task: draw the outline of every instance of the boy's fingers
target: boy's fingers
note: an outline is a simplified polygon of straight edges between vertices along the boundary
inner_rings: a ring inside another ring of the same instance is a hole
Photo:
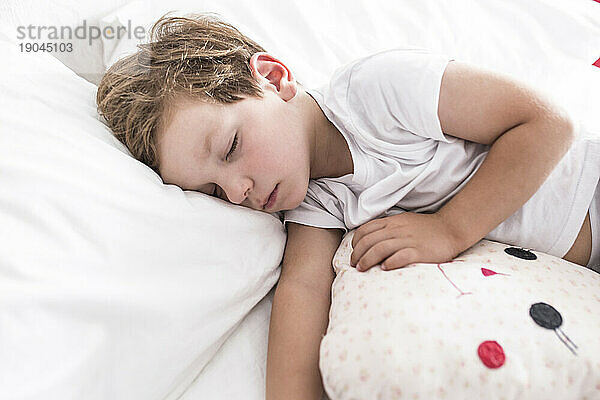
[[[416,249],[408,247],[410,248],[404,248],[395,252],[392,256],[388,257],[382,264],[382,269],[387,270],[392,270],[402,268],[408,265],[418,262],[418,253]]]
[[[377,219],[368,222],[360,226],[355,232],[351,242],[351,247],[355,248],[362,238],[369,234],[382,228],[385,226],[385,221],[381,219]]]
[[[382,262],[387,258],[392,255],[402,246],[402,242],[397,239],[388,239],[377,243],[367,250],[364,255],[357,260],[356,267],[358,271],[365,271]]]
[[[386,239],[386,234],[385,230],[381,229],[375,229],[364,235],[356,244],[353,248],[350,259],[350,264],[355,267],[359,261],[372,249],[380,243]],[[368,261],[372,263],[372,259]],[[371,259],[373,256],[371,254]],[[382,258],[380,261],[384,259]]]

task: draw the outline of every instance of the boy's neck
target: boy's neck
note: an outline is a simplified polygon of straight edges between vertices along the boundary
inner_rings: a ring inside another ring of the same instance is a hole
[[[310,179],[327,178],[334,178],[353,173],[354,169],[352,157],[346,141],[343,136],[335,126],[324,114],[318,104],[309,94],[302,90],[299,94],[303,95],[310,130],[310,153],[311,157],[310,172]]]

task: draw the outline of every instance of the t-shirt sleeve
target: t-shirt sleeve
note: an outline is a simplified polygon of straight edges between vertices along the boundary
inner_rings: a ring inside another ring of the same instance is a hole
[[[453,58],[447,55],[435,53],[423,48],[403,48],[385,51],[366,58],[355,64],[352,70],[347,100],[351,109],[353,122],[359,130],[387,142],[396,142],[400,134],[406,135],[406,131],[421,137],[447,142],[455,141],[454,137],[445,135],[442,131],[438,113],[439,97],[442,77],[447,65]]]
[[[345,235],[348,231],[343,221],[343,210],[338,200],[316,182],[311,180],[307,194],[301,204],[296,208],[292,210],[284,211],[283,223],[294,222],[299,224],[322,228],[338,228],[343,230]]]

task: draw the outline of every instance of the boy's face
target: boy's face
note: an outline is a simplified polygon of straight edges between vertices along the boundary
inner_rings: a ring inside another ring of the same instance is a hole
[[[165,183],[174,184],[185,190],[194,190],[209,194],[215,193],[222,199],[260,211],[277,185],[278,191],[275,203],[265,211],[269,213],[296,208],[305,197],[310,176],[311,158],[310,118],[303,113],[299,97],[285,92],[285,86],[264,84],[263,88],[264,98],[247,98],[231,104],[217,104],[200,101],[187,101],[179,104],[171,115],[170,121],[157,138],[157,147],[160,163],[159,171]],[[210,152],[205,145],[205,140],[209,142]]]

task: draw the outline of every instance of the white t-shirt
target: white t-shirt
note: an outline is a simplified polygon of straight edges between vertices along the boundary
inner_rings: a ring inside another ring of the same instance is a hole
[[[452,58],[420,48],[405,48],[385,51],[359,59],[336,70],[329,84],[319,89],[307,91],[316,101],[326,116],[339,130],[347,142],[354,164],[354,173],[335,178],[310,179],[306,197],[297,209],[284,211],[284,223],[291,222],[322,228],[339,228],[346,232],[371,220],[407,211],[425,213],[435,213],[468,182],[484,160],[491,147],[443,134],[437,112],[441,79],[446,66]],[[489,233],[484,238],[543,252],[560,257],[564,256],[575,240],[590,204],[600,175],[600,137],[582,135],[578,126],[578,139],[541,187],[520,209]]]

